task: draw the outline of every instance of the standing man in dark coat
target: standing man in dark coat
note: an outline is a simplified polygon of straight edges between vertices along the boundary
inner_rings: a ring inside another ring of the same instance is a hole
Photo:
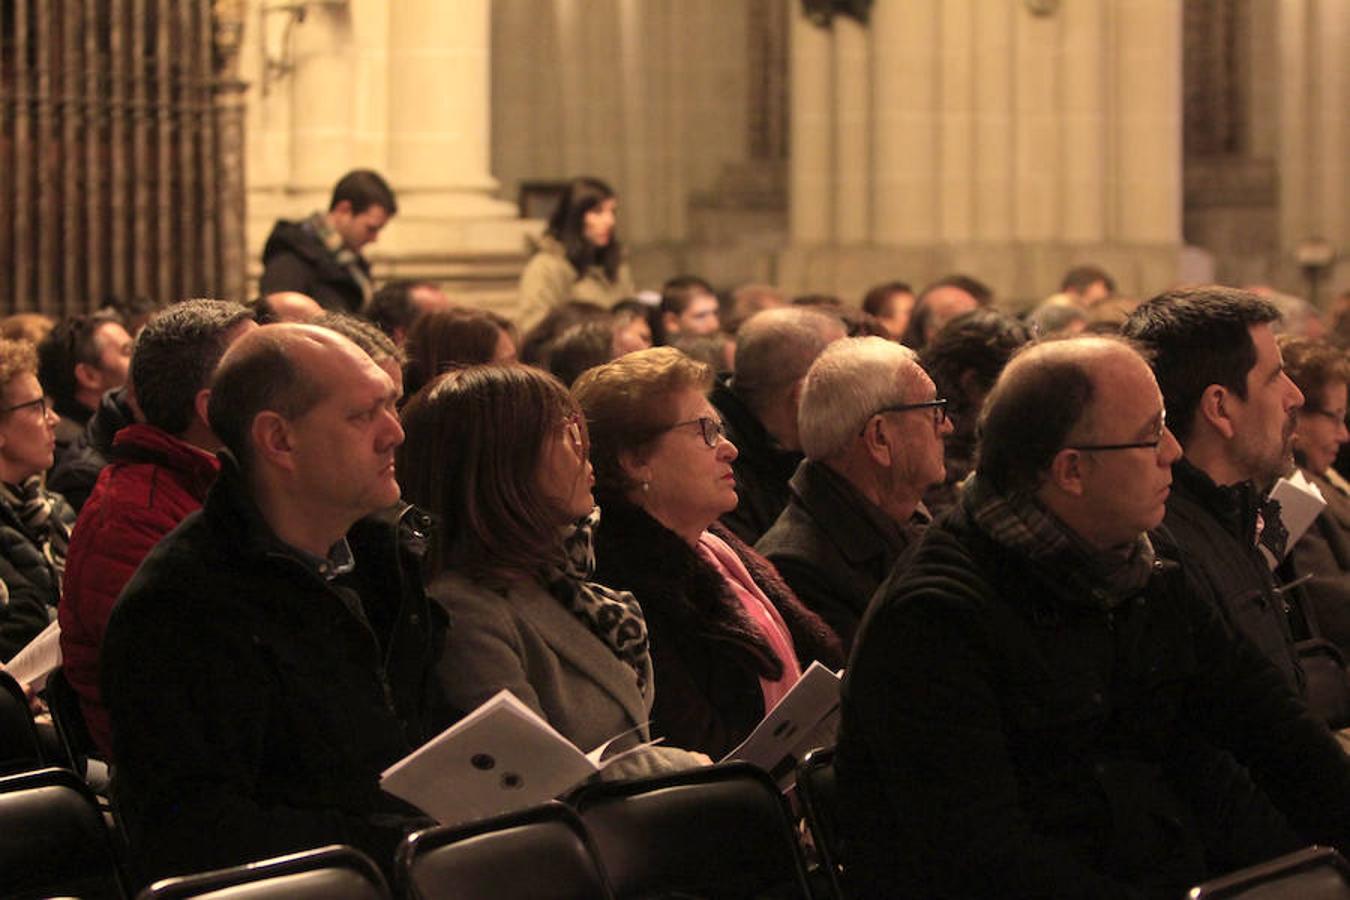
[[[124,589],[108,623],[103,649],[102,684],[117,762],[114,789],[128,831],[134,865],[141,880],[221,867],[331,843],[353,844],[390,869],[395,848],[409,830],[427,823],[411,808],[380,791],[378,774],[448,723],[433,668],[444,642],[444,617],[423,593],[416,550],[424,543],[393,519],[400,492],[394,474],[394,449],[402,440],[393,383],[362,350],[333,331],[306,325],[278,324],[257,329],[233,343],[211,383],[208,425],[228,451],[204,506],[156,546]]]
[[[336,184],[327,213],[317,212],[299,222],[278,220],[267,240],[262,255],[264,270],[259,284],[262,297],[281,292],[297,292],[312,298],[324,309],[356,314],[368,304],[374,294],[369,264],[361,254],[363,248],[376,240],[380,231],[398,210],[393,190],[377,172],[362,169],[348,173]]]
[[[1350,765],[1326,727],[1308,711],[1273,665],[1247,640],[1235,639],[1177,564],[1156,555],[1147,531],[1161,522],[1179,446],[1165,425],[1162,396],[1143,357],[1120,339],[1086,338],[1037,345],[1016,356],[995,385],[983,412],[976,473],[955,510],[929,527],[902,569],[882,587],[859,633],[843,688],[843,720],[837,758],[846,876],[858,897],[990,897],[1175,898],[1206,878],[1316,842],[1350,849]]]
[[[1185,566],[1230,626],[1254,643],[1284,675],[1292,690],[1303,693],[1307,684],[1295,647],[1295,639],[1308,637],[1309,624],[1299,606],[1297,595],[1281,591],[1257,543],[1266,543],[1278,559],[1284,555],[1284,534],[1277,507],[1266,506],[1266,494],[1281,474],[1293,467],[1292,442],[1296,415],[1305,398],[1284,370],[1272,325],[1280,316],[1273,304],[1244,291],[1214,286],[1167,292],[1141,305],[1127,321],[1123,331],[1151,351],[1153,369],[1184,456],[1173,466],[1174,483],[1159,539]]]
[[[841,340],[827,347],[805,376],[799,412],[799,434],[806,456],[789,483],[790,501],[771,529],[759,541],[755,548],[772,562],[803,603],[825,619],[848,649],[870,599],[903,551],[930,521],[921,499],[926,489],[944,479],[944,438],[953,431],[935,387],[908,349],[884,338],[866,337]]]
[[[787,307],[762,311],[744,322],[737,334],[734,376],[717,382],[709,399],[721,415],[727,436],[740,453],[732,463],[739,501],[735,509],[721,518],[722,523],[746,543],[753,544],[768,530],[788,503],[788,481],[802,459],[797,416],[802,381],[812,363],[829,343],[847,336],[844,325],[837,317],[803,307]]]

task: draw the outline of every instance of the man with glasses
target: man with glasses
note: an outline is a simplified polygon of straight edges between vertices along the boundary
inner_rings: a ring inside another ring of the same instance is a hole
[[[983,408],[976,472],[954,511],[935,522],[880,590],[859,632],[843,688],[843,720],[836,762],[850,895],[873,897],[1180,897],[1191,884],[1314,842],[1350,847],[1350,767],[1333,738],[1253,646],[1234,639],[1181,567],[1157,554],[1147,532],[1160,524],[1180,447],[1165,424],[1162,395],[1139,352],[1120,339],[1095,337],[1038,344],[1018,354],[1000,377]]]
[[[1257,544],[1265,544],[1278,559],[1284,555],[1285,534],[1277,506],[1266,503],[1266,494],[1279,476],[1292,467],[1292,440],[1297,413],[1305,398],[1285,373],[1272,326],[1280,314],[1269,302],[1246,292],[1214,286],[1168,292],[1141,305],[1125,324],[1125,333],[1146,346],[1184,457],[1173,467],[1174,485],[1160,538],[1196,577],[1200,588],[1234,630],[1248,638],[1281,670],[1292,689],[1307,695],[1307,679],[1295,646],[1296,639],[1312,636],[1313,625],[1304,615],[1296,592],[1282,592]],[[1328,673],[1343,684],[1339,671]]]
[[[901,554],[930,519],[920,500],[926,490],[944,478],[944,438],[954,430],[934,385],[908,349],[880,337],[844,339],[829,346],[813,364],[804,379],[798,416],[801,444],[806,456],[789,483],[790,499],[782,514],[755,547],[772,562],[802,601],[828,622],[848,648],[869,600]]]

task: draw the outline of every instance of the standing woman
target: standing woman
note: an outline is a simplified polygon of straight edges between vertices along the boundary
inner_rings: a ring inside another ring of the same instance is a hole
[[[552,309],[570,300],[580,300],[595,303],[606,309],[634,293],[632,278],[617,233],[617,199],[613,190],[604,182],[592,177],[579,177],[568,185],[533,256],[522,274],[519,287],[520,307],[517,324],[522,333],[527,332]]]
[[[435,525],[427,559],[430,593],[453,617],[439,674],[452,704],[466,713],[506,688],[585,752],[626,731],[616,750],[646,739],[654,688],[644,615],[633,596],[592,582],[591,532],[596,520],[585,430],[575,403],[557,379],[533,367],[486,365],[455,370],[439,376],[409,402],[402,415],[406,438],[396,454],[404,498],[432,515]],[[611,775],[632,776],[700,764],[707,761],[675,748],[654,747],[614,765]]]
[[[47,626],[56,613],[68,541],[76,512],[61,496],[44,489],[42,475],[53,463],[57,415],[49,404],[37,377],[37,355],[31,343],[0,339],[0,593],[0,662],[6,661]]]
[[[707,396],[713,378],[710,368],[667,346],[633,352],[582,374],[573,389],[589,425],[597,495],[603,515],[596,542],[599,579],[613,587],[633,592],[647,616],[658,693],[653,710],[653,731],[677,744],[719,758],[739,744],[814,659],[834,668],[844,664],[840,640],[819,617],[804,607],[769,562],[717,523],[717,518],[737,506],[737,492],[731,465],[737,454]]]

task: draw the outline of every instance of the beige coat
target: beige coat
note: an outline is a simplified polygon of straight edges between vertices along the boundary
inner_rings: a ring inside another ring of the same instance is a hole
[[[607,309],[619,301],[634,295],[635,290],[631,273],[627,263],[622,262],[612,282],[600,266],[592,266],[580,278],[566,257],[561,244],[551,236],[545,235],[539,241],[538,250],[527,263],[519,283],[519,310],[515,321],[522,333],[527,332],[554,308],[570,300],[580,300],[597,304]]]

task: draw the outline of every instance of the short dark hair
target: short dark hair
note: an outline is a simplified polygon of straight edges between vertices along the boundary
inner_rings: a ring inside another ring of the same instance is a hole
[[[979,478],[1003,497],[1036,492],[1053,459],[1065,446],[1073,429],[1085,418],[1097,394],[1090,355],[1079,351],[1084,342],[1106,342],[1139,351],[1129,342],[1113,335],[1029,344],[1016,353],[995,384],[986,401],[977,426],[976,470]]]
[[[953,318],[920,353],[920,362],[937,386],[939,395],[949,398],[955,411],[976,412],[963,384],[963,374],[971,372],[981,390],[987,393],[1015,352],[1031,341],[1031,333],[1025,324],[1010,315],[991,308],[981,308]]]
[[[391,217],[396,214],[398,209],[394,193],[383,177],[373,170],[367,169],[357,169],[346,173],[335,185],[329,207],[330,211],[345,201],[349,203],[354,214],[362,213],[373,205],[379,205]]]
[[[54,409],[65,416],[79,411],[77,398],[78,384],[75,374],[76,365],[82,363],[97,366],[99,361],[99,349],[95,333],[108,323],[123,324],[117,315],[107,310],[94,313],[75,315],[59,321],[38,345],[38,378],[46,394],[52,398]]]
[[[1111,294],[1116,293],[1116,285],[1112,277],[1103,269],[1094,265],[1081,265],[1068,269],[1061,282],[1060,288],[1061,292],[1076,291],[1080,292],[1085,290],[1095,283],[1102,282]]]
[[[863,311],[873,316],[880,317],[887,315],[891,305],[891,298],[897,294],[914,294],[911,284],[901,281],[890,281],[875,286],[868,290],[863,299],[862,304]]]
[[[669,279],[662,285],[660,308],[662,313],[682,314],[697,295],[708,295],[717,296],[711,284],[702,278],[694,275],[680,275]]]
[[[502,317],[490,311],[458,308],[431,311],[417,318],[407,337],[406,352],[409,360],[405,374],[405,387],[409,393],[415,392],[438,375],[452,367],[485,364],[493,360],[501,333],[511,334],[510,323]]]
[[[241,323],[252,320],[250,310],[235,302],[210,299],[191,299],[170,305],[151,317],[136,339],[131,360],[130,373],[137,400],[147,423],[175,436],[184,434],[194,420],[196,393],[206,387],[227,347],[226,335]]]
[[[584,215],[598,205],[617,196],[612,187],[598,178],[583,176],[573,179],[565,188],[551,217],[546,232],[562,244],[565,255],[579,279],[593,265],[599,265],[611,281],[615,278],[624,257],[616,226],[608,244],[597,248],[584,237]]]
[[[608,320],[611,316],[602,306],[588,301],[570,300],[552,308],[524,335],[518,348],[518,357],[522,362],[548,369],[548,351],[553,342],[566,330],[579,323],[596,320]]]
[[[598,318],[573,324],[551,341],[546,348],[547,369],[564,385],[569,386],[585,371],[614,359],[614,322],[608,318]]]
[[[309,322],[317,327],[323,327],[342,335],[355,344],[378,365],[392,359],[401,369],[407,363],[406,354],[387,334],[370,321],[346,313],[335,311],[327,311]]]
[[[365,312],[367,317],[386,334],[392,336],[397,328],[408,329],[417,316],[417,310],[412,301],[412,290],[419,282],[408,280],[401,280],[388,283],[375,292]]]
[[[972,276],[957,273],[944,276],[926,285],[918,299],[920,301],[937,288],[946,287],[954,287],[964,291],[969,294],[982,306],[990,305],[994,298],[994,292],[988,285]]]
[[[396,451],[396,467],[404,498],[431,513],[438,520],[429,553],[430,575],[452,568],[475,577],[522,570],[534,576],[544,564],[560,562],[562,554],[556,511],[539,489],[536,477],[545,441],[579,408],[556,378],[533,367],[487,365],[463,368],[440,375],[421,390],[404,408],[402,418],[406,439]],[[584,477],[585,465],[579,467],[578,477]]]
[[[1249,332],[1253,326],[1275,322],[1280,318],[1276,307],[1252,293],[1215,285],[1167,291],[1140,305],[1125,322],[1121,332],[1151,350],[1153,369],[1165,402],[1169,428],[1184,447],[1190,436],[1202,395],[1210,385],[1220,384],[1245,400],[1247,375],[1256,363],[1257,353]]]
[[[226,355],[217,368],[211,383],[212,392],[208,403],[208,422],[212,430],[246,473],[254,464],[249,432],[259,412],[273,411],[289,420],[299,418],[316,406],[325,397],[325,387],[291,359],[290,334],[279,334],[266,327],[247,337],[248,347],[244,352]],[[272,326],[280,330],[286,326]]]

